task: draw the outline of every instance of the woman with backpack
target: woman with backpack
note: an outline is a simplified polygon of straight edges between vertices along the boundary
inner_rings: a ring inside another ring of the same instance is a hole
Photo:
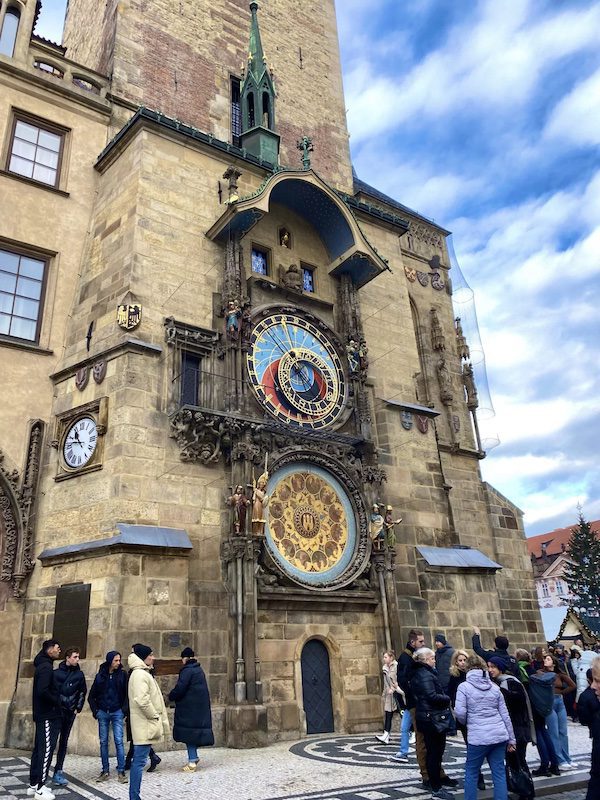
[[[560,666],[555,656],[546,653],[543,659],[543,665],[542,672],[549,673],[555,675],[553,706],[551,713],[546,717],[546,724],[557,756],[559,768],[568,770],[573,768],[569,753],[568,728],[567,714],[563,696],[576,691],[576,684]]]
[[[479,656],[475,655],[468,658],[466,680],[457,689],[455,712],[458,721],[467,726],[467,756],[465,766],[464,800],[476,800],[478,776],[483,762],[487,759],[492,775],[495,800],[508,800],[508,795],[505,768],[505,753],[516,751],[516,739],[505,701],[499,688],[491,680],[484,663]]]
[[[528,791],[519,794],[519,800],[531,800],[535,795],[531,775],[526,758],[526,749],[529,742],[536,743],[532,711],[528,695],[521,681],[506,672],[506,663],[502,658],[493,657],[488,660],[488,668],[491,679],[498,685],[504,698],[514,731],[516,742],[516,752],[507,754],[507,764],[511,769],[525,773],[523,784],[529,784]]]
[[[552,713],[554,702],[554,685],[555,679],[553,675],[535,667],[533,662],[527,666],[528,678],[527,688],[531,705],[538,751],[540,759],[540,767],[530,773],[535,777],[548,777],[552,775],[559,776],[560,772],[557,755],[553,743],[546,725],[546,718]],[[543,660],[545,653],[540,647],[540,652],[535,654]]]

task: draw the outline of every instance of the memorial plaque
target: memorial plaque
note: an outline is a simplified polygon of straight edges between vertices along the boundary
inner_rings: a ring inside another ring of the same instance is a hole
[[[71,584],[57,588],[53,632],[52,636],[59,641],[63,652],[70,647],[78,647],[81,659],[86,658],[91,584]]]

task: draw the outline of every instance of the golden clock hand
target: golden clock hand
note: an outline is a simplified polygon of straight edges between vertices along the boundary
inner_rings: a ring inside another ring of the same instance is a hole
[[[288,340],[290,347],[291,350],[295,349],[288,329],[286,320],[283,318],[281,322],[282,327]]]

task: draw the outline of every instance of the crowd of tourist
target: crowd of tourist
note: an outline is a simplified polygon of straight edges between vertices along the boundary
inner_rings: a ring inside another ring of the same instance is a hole
[[[523,800],[531,800],[535,795],[534,778],[554,776],[575,768],[569,751],[568,716],[588,727],[592,741],[592,767],[586,800],[600,800],[600,661],[599,648],[587,649],[581,639],[575,640],[569,651],[562,645],[520,649],[511,654],[507,637],[500,635],[495,638],[493,650],[483,649],[479,628],[474,628],[470,650],[452,648],[442,633],[435,635],[433,650],[426,646],[423,630],[411,629],[406,647],[397,660],[393,650],[383,654],[384,731],[376,739],[385,744],[389,743],[394,711],[401,714],[399,751],[391,759],[408,763],[411,728],[415,737],[417,760],[424,787],[438,800],[453,800],[452,788],[459,782],[445,774],[443,762],[447,736],[460,733],[466,744],[464,775],[464,800],[476,800],[478,790],[486,789],[481,769],[485,760],[489,763],[495,800],[507,800],[509,791]],[[536,746],[540,765],[531,771],[526,757],[528,744]]]

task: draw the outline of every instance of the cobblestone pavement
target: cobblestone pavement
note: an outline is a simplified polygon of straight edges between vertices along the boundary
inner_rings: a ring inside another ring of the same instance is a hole
[[[401,764],[389,758],[397,751],[398,735],[393,736],[391,745],[380,745],[372,735],[309,737],[299,742],[281,742],[266,748],[247,750],[212,748],[201,751],[200,766],[196,774],[183,773],[181,769],[185,762],[185,751],[161,752],[162,762],[155,773],[143,775],[142,797],[166,800],[200,796],[205,800],[348,800],[404,800],[408,798],[429,798],[430,794],[422,790],[413,747],[407,764]],[[94,781],[100,770],[99,757],[67,755],[65,770],[70,782],[68,787],[54,790],[58,800],[128,800],[128,786],[117,783],[114,759],[111,759],[111,780],[97,787]],[[571,754],[578,767],[561,778],[535,780],[538,793],[557,800],[582,800],[586,794],[574,788],[564,794],[570,784],[588,779],[590,742],[584,729],[571,725],[569,731]],[[28,753],[0,752],[0,797],[9,800],[25,800],[28,783]],[[444,761],[446,773],[462,782],[465,745],[457,737],[449,740]],[[530,763],[536,765],[537,751],[530,747]]]

